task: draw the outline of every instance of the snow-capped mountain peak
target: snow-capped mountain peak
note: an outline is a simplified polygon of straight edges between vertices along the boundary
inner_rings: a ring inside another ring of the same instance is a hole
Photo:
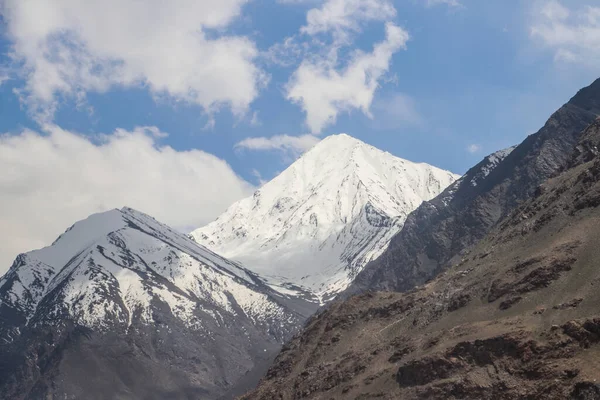
[[[262,365],[264,358],[274,352],[300,325],[311,309],[272,290],[251,272],[201,246],[189,237],[174,230],[145,214],[129,208],[96,214],[76,223],[58,238],[51,246],[19,255],[10,269],[0,280],[0,348],[3,352],[3,368],[20,376],[19,384],[2,393],[1,398],[14,398],[25,395],[29,398],[47,398],[36,391],[41,382],[52,382],[51,390],[85,399],[88,393],[73,394],[64,388],[84,376],[95,376],[89,386],[103,398],[131,397],[131,392],[123,387],[122,372],[126,371],[126,386],[147,388],[149,394],[154,386],[168,389],[151,398],[172,397],[170,393],[186,393],[185,398],[218,398],[249,371]],[[47,378],[61,375],[57,381]],[[295,309],[302,306],[304,315]]]
[[[280,303],[280,299],[251,272],[199,245],[188,237],[157,221],[144,213],[126,207],[93,215],[73,225],[50,246],[18,256],[10,269],[0,281],[0,303],[13,309],[20,317],[15,325],[28,324],[30,320],[37,321],[66,315],[78,324],[96,329],[113,328],[115,324],[129,326],[136,317],[142,323],[150,323],[153,319],[153,311],[157,301],[166,304],[172,314],[187,326],[201,329],[202,321],[207,318],[220,319],[225,312],[234,315],[241,313],[258,324],[280,319],[282,328],[296,318]]]
[[[366,263],[382,252],[393,235],[401,228],[406,216],[424,201],[433,198],[457,178],[454,174],[428,165],[415,163],[398,158],[345,134],[328,136],[303,155],[288,168],[249,197],[233,205],[214,222],[193,232],[192,238],[227,258],[241,262],[244,266],[260,275],[274,288],[283,293],[301,293],[319,302],[327,301],[345,288]]]

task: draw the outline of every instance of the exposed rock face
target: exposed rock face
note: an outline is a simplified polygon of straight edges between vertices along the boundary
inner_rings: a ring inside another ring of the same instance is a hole
[[[459,260],[462,252],[485,236],[495,224],[519,204],[533,195],[540,184],[566,167],[571,153],[578,140],[583,129],[593,122],[600,113],[600,79],[588,87],[581,90],[566,104],[553,114],[542,129],[530,136],[517,147],[493,154],[467,172],[465,176],[452,185],[443,193],[431,201],[424,203],[407,218],[403,230],[392,239],[387,249],[379,258],[367,265],[357,277],[347,294],[352,294],[367,290],[388,290],[405,291],[432,278],[454,261]]]
[[[252,273],[200,246],[188,238],[140,212],[127,208],[94,215],[77,223],[58,238],[52,246],[20,255],[0,283],[0,399],[216,399],[233,387],[249,370],[259,368],[267,363],[280,346],[300,325],[304,318],[291,310],[286,299],[266,286]]]
[[[428,283],[405,293],[368,292],[333,304],[329,309],[311,318],[303,332],[286,345],[257,389],[243,399],[494,399],[600,399],[600,272],[597,261],[600,257],[600,158],[595,154],[600,140],[600,122],[596,121],[582,133],[574,155],[563,157],[561,163],[569,167],[539,187],[533,198],[518,206],[498,223],[488,234],[445,271]]]

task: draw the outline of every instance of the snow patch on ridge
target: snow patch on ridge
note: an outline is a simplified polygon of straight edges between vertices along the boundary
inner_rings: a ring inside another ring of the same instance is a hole
[[[473,177],[470,182],[472,186],[476,186],[480,181],[484,179],[518,146],[513,146],[508,148],[501,150],[491,154],[483,160],[487,163],[481,167],[480,172]]]

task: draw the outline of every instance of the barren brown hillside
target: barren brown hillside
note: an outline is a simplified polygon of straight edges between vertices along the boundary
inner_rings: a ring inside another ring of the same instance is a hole
[[[434,280],[407,293],[367,293],[337,304],[310,321],[303,333],[286,346],[257,390],[246,395],[243,399],[520,399],[600,399],[600,207],[600,159],[598,152],[600,125],[598,120],[584,132],[567,170],[544,184],[537,190],[536,197],[524,204],[506,218],[459,262]]]

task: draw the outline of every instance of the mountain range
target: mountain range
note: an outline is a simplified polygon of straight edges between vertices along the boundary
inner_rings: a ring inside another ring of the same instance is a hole
[[[73,225],[49,247],[19,255],[0,283],[0,396],[4,398],[129,398],[162,399],[230,397],[254,385],[278,350],[317,308],[346,288],[366,263],[379,255],[402,226],[407,215],[424,201],[433,198],[458,177],[425,164],[417,164],[395,157],[344,134],[325,139],[273,180],[259,189],[254,195],[235,204],[215,221],[187,236],[130,207],[96,214]]]
[[[185,235],[132,208],[106,211],[76,223],[48,247],[19,255],[0,281],[0,397],[8,399],[229,399],[248,391],[246,399],[497,398],[563,398],[600,399],[596,358],[600,341],[597,260],[600,123],[600,79],[582,90],[552,115],[544,127],[517,146],[490,154],[461,177],[431,166],[402,160],[344,134],[325,138],[252,196],[235,203],[212,223]]]
[[[535,192],[539,185],[565,168],[583,130],[600,115],[600,79],[583,89],[553,114],[539,131],[529,136],[518,146],[498,152],[487,157],[468,171],[463,177],[445,190],[442,194],[431,201],[424,203],[409,216],[402,231],[392,239],[385,252],[358,276],[346,295],[367,290],[383,290],[404,291],[427,281],[461,258],[463,252],[483,238],[496,224],[522,202],[528,200]]]
[[[578,139],[556,175],[537,186],[531,197],[515,207],[479,241],[436,277],[403,293],[370,291],[333,304],[308,322],[301,334],[286,344],[258,388],[243,399],[499,399],[600,399],[600,315],[598,311],[600,276],[598,239],[600,235],[600,119],[576,135]]]

